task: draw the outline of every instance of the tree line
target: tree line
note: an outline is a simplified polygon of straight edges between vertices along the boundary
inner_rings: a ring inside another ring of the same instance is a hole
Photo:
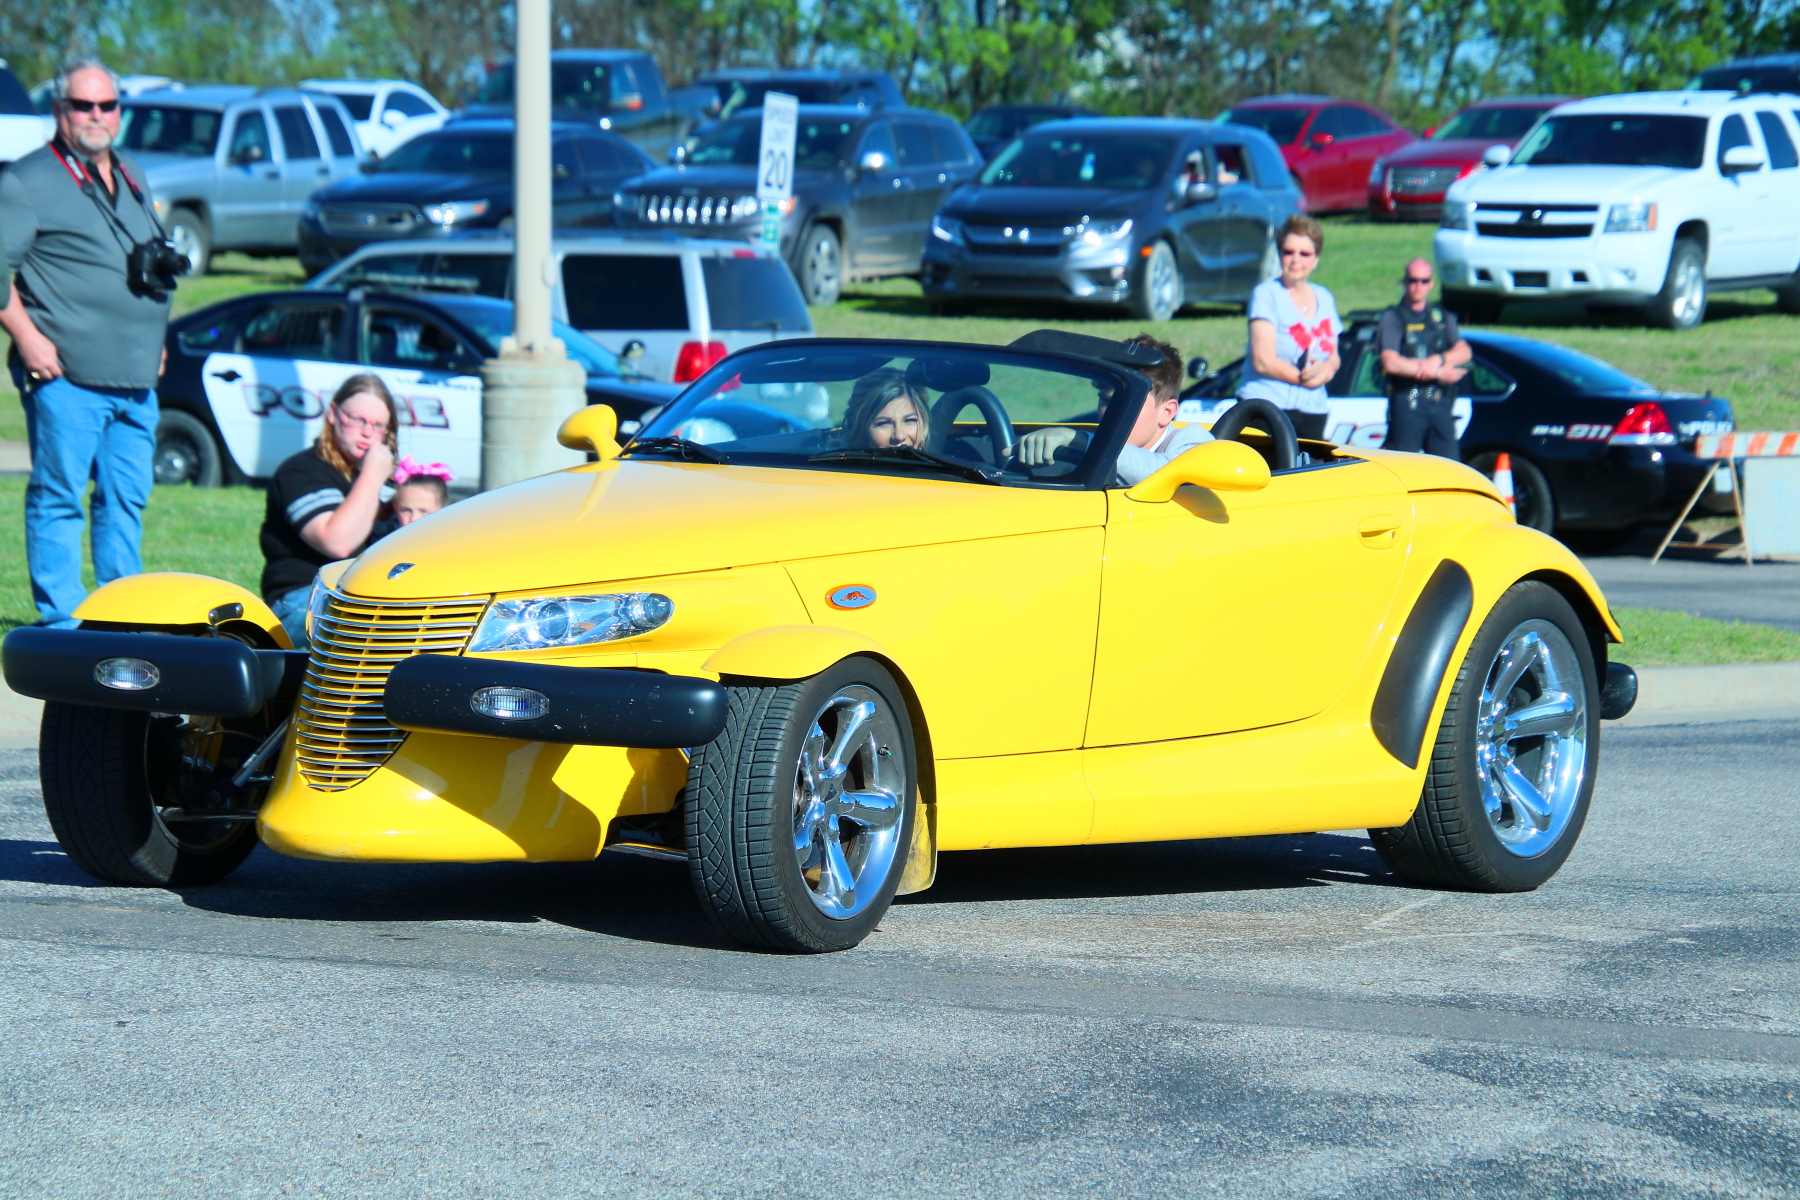
[[[639,47],[656,55],[672,82],[727,66],[816,67],[859,66],[889,69],[915,104],[963,115],[995,103],[1065,99],[1117,114],[1211,116],[1239,98],[1274,92],[1319,92],[1368,100],[1415,125],[1429,124],[1471,98],[1518,93],[1577,94],[1678,87],[1700,68],[1741,55],[1800,47],[1800,0],[691,0],[552,0],[557,45]],[[28,84],[48,76],[60,59],[77,52],[99,53],[125,71],[207,81],[273,84],[322,74],[412,78],[452,106],[469,95],[484,65],[510,55],[511,4],[502,0],[9,0],[0,12],[0,54]]]

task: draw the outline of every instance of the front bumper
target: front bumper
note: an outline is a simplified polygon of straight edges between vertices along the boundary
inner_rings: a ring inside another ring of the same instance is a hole
[[[1372,187],[1369,191],[1369,206],[1372,215],[1379,219],[1399,221],[1436,222],[1441,218],[1444,193],[1437,193],[1397,196],[1384,186]]]
[[[268,703],[290,703],[298,692],[308,656],[302,651],[254,650],[235,639],[69,629],[22,627],[9,632],[0,651],[7,686],[21,695],[48,702],[147,712],[170,712],[235,719],[255,714]],[[135,678],[120,678],[120,673],[105,668],[126,665]]]
[[[1439,229],[1433,241],[1440,282],[1446,290],[1519,299],[1554,298],[1603,303],[1644,304],[1661,291],[1671,246],[1653,233],[1595,234],[1584,238],[1552,239],[1485,237],[1469,230]]]
[[[1135,281],[1137,253],[1131,245],[1082,249],[1069,246],[999,248],[950,243],[930,234],[921,269],[921,288],[929,298],[1051,300],[1103,305],[1122,305],[1130,300]]]

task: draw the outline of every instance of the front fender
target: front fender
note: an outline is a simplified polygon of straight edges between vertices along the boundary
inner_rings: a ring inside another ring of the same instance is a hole
[[[1462,563],[1473,581],[1475,613],[1484,615],[1507,589],[1523,580],[1536,579],[1555,587],[1571,603],[1588,628],[1598,664],[1606,662],[1605,643],[1623,643],[1623,634],[1613,617],[1600,586],[1578,557],[1558,540],[1524,526],[1496,523],[1473,527],[1444,549],[1442,556]]]
[[[281,649],[292,649],[292,641],[267,604],[253,592],[228,581],[187,572],[151,572],[119,578],[89,594],[72,615],[83,622],[100,622],[134,628],[246,623],[260,629]],[[242,606],[240,614],[216,615],[220,607],[235,604]]]
[[[704,664],[706,670],[721,675],[733,675],[782,680],[800,679],[815,675],[843,659],[858,654],[871,654],[892,663],[894,657],[872,639],[851,631],[826,626],[796,625],[771,627],[740,635],[715,652]]]

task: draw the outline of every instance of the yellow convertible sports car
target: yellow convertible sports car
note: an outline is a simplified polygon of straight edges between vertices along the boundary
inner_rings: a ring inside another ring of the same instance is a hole
[[[1006,347],[860,339],[775,342],[725,358],[620,450],[611,410],[595,406],[568,419],[559,438],[589,461],[461,502],[321,571],[308,620],[311,649],[297,652],[266,604],[239,586],[192,574],[144,574],[90,595],[77,630],[15,629],[3,645],[10,686],[43,699],[42,786],[55,835],[75,864],[113,884],[183,887],[224,877],[259,841],[284,855],[373,862],[570,861],[620,850],[686,861],[702,906],[726,934],[747,944],[811,953],[855,946],[900,894],[930,886],[939,851],[1221,837],[1365,827],[1390,867],[1417,883],[1493,892],[1536,888],[1559,868],[1581,833],[1597,772],[1600,721],[1629,711],[1637,680],[1606,653],[1621,636],[1592,577],[1558,542],[1515,523],[1487,478],[1446,459],[1303,442],[1267,402],[1242,401],[1201,441],[1126,487],[1120,476],[1160,356],[1142,345],[1043,330]]]

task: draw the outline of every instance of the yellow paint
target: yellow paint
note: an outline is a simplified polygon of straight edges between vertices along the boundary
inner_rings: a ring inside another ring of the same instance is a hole
[[[575,412],[564,421],[558,431],[557,437],[559,444],[570,449],[593,452],[603,461],[618,458],[620,447],[616,440],[618,425],[617,414],[608,404],[592,404]]]
[[[733,675],[772,679],[797,679],[817,674],[842,659],[859,653],[892,659],[892,655],[866,635],[842,629],[811,625],[789,625],[762,629],[741,635],[709,657],[705,663],[706,670],[717,675]]]
[[[1080,750],[940,761],[936,763],[938,849],[947,850],[1080,844],[1088,840],[1093,818],[1093,800],[1084,781]]]
[[[1271,472],[1264,457],[1244,443],[1227,440],[1203,443],[1185,451],[1127,492],[1132,500],[1147,503],[1166,503],[1174,498],[1181,487],[1190,486],[1216,491],[1242,492],[1261,490],[1271,482]]]
[[[243,620],[265,630],[282,649],[292,648],[292,643],[271,610],[257,595],[234,583],[202,575],[183,572],[151,572],[120,578],[91,592],[72,614],[77,620],[114,622],[139,626],[207,624],[209,613],[222,604],[237,603],[243,604]]]

